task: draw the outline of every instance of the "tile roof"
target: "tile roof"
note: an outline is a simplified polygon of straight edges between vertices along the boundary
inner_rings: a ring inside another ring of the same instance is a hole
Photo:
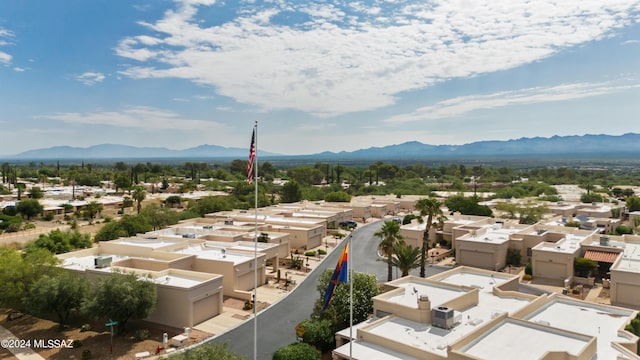
[[[619,254],[620,253],[614,252],[610,252],[591,250],[587,250],[585,253],[585,258],[600,262],[614,263]]]

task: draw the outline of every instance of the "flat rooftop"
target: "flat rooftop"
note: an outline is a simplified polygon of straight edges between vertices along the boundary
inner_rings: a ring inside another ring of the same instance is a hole
[[[473,242],[490,243],[501,244],[510,241],[510,235],[518,232],[522,229],[513,229],[515,228],[507,229],[505,228],[495,229],[491,227],[483,227],[488,229],[486,232],[475,235],[473,235],[470,233],[466,234],[458,239],[459,240],[469,241]]]
[[[630,339],[620,336],[617,330],[623,328],[633,312],[628,310],[595,304],[590,303],[578,302],[567,299],[559,298],[544,306],[525,317],[526,320],[536,323],[540,323],[553,327],[583,334],[597,338],[597,350],[599,359],[615,359],[619,356],[624,356],[611,346],[611,342],[626,342]]]
[[[183,275],[170,274],[168,275],[160,276],[152,279],[156,284],[161,285],[165,285],[184,288],[190,288],[197,285],[201,284],[206,281],[205,279],[187,276]]]
[[[587,236],[572,234],[566,234],[564,238],[559,240],[555,243],[543,242],[536,246],[535,247],[536,250],[539,250],[572,254],[576,252],[580,247],[580,242],[584,240]]]
[[[464,353],[481,359],[508,360],[514,359],[516,353],[519,360],[539,360],[549,351],[564,351],[574,356],[579,354],[588,344],[592,338],[542,326],[532,323],[521,322],[511,319],[506,319],[459,350]]]
[[[622,256],[619,260],[615,262],[611,269],[612,270],[626,271],[633,272],[640,272],[640,244],[634,243],[626,243],[626,247]]]
[[[191,255],[195,255],[199,258],[213,260],[233,262],[234,264],[238,264],[254,258],[253,255],[236,252],[225,251],[226,249],[219,247],[211,247],[204,244],[189,244],[191,245],[172,251],[175,253]]]
[[[156,249],[171,245],[175,245],[184,242],[184,240],[181,241],[168,239],[160,239],[138,238],[122,238],[120,239],[112,240],[111,243],[142,247]]]
[[[227,242],[217,241],[205,241],[206,246],[217,247],[234,250],[254,251],[257,244],[258,251],[259,251],[279,246],[279,244],[256,242],[257,243],[246,241]]]
[[[417,298],[421,295],[427,295],[431,303],[431,307],[433,308],[458,297],[469,291],[462,289],[432,283],[426,283],[409,279],[409,281],[393,283],[394,285],[404,289],[404,292],[397,294],[391,294],[386,297],[382,293],[382,297],[386,299],[386,301],[395,303],[418,309]]]
[[[392,316],[374,324],[365,329],[366,331],[375,335],[383,337],[390,337],[395,341],[426,351],[446,357],[448,343],[458,339],[458,329],[447,330],[431,326],[431,324],[426,324],[413,321],[398,317]],[[358,354],[358,358],[366,358]]]
[[[369,342],[358,340],[351,345],[352,353],[356,359],[394,360],[418,360],[418,358],[412,357],[396,351],[391,350]],[[348,342],[342,346],[334,350],[335,354],[339,354],[345,358],[349,358],[350,352],[350,346]]]
[[[71,257],[64,259],[64,260],[61,266],[64,268],[68,269],[84,271],[85,270],[92,269],[99,270],[107,272],[111,272],[111,267],[107,266],[103,268],[95,269],[95,259],[99,257],[111,257],[113,262],[124,260],[130,258],[129,256],[115,255],[102,253],[102,254],[82,256],[83,257]]]
[[[455,285],[460,285],[478,288],[481,290],[486,290],[492,293],[492,288],[495,286],[499,286],[511,279],[480,272],[468,272],[462,271],[458,272],[452,273],[443,277],[438,277],[438,281]]]

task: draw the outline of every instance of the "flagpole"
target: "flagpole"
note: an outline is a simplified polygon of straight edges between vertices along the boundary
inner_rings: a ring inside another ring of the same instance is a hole
[[[256,119],[254,126],[255,142],[255,155],[253,167],[254,173],[255,192],[254,201],[254,285],[253,304],[254,326],[254,360],[257,360],[257,296],[258,278],[257,273],[258,269],[257,256],[257,241],[258,237],[257,233],[258,229],[258,161],[258,138],[257,134],[258,122]]]
[[[349,296],[350,308],[350,327],[349,334],[350,338],[349,347],[349,359],[352,360],[352,355],[353,333],[352,335],[353,327],[353,273],[354,261],[353,263],[354,256],[349,256],[349,261],[348,268],[349,272],[350,292]],[[351,244],[352,234],[350,234],[348,240],[349,252],[353,251]]]

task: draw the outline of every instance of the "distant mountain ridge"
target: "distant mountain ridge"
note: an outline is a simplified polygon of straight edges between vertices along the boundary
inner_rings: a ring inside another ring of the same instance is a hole
[[[482,141],[459,145],[430,145],[414,141],[380,147],[374,147],[348,152],[325,152],[307,155],[284,155],[260,150],[260,157],[287,157],[304,158],[380,160],[398,158],[438,158],[472,157],[495,157],[549,155],[599,155],[606,156],[640,154],[640,134],[628,133],[621,135],[597,135],[563,136],[523,138],[503,141]],[[111,144],[102,144],[85,148],[65,146],[59,146],[43,149],[31,150],[7,157],[13,159],[112,159],[147,158],[247,158],[249,153],[248,148],[232,148],[213,145],[203,145],[182,150],[173,150],[162,147],[140,147]]]
[[[214,145],[201,145],[196,147],[180,150],[173,150],[162,147],[139,147],[126,145],[112,144],[101,144],[84,148],[67,146],[58,146],[50,148],[31,150],[9,157],[15,159],[115,159],[138,158],[196,158],[219,157],[248,157],[249,153],[249,148],[233,148]],[[278,155],[271,153],[261,153],[261,155]]]
[[[524,138],[502,141],[482,141],[459,145],[429,145],[414,141],[406,142],[401,144],[357,150],[352,152],[325,152],[315,155],[327,158],[371,159],[375,158],[384,159],[401,157],[408,158],[424,158],[443,157],[447,158],[464,157],[495,157],[553,155],[601,155],[606,156],[635,154],[640,155],[640,134],[629,133],[622,135],[597,135],[563,136]]]

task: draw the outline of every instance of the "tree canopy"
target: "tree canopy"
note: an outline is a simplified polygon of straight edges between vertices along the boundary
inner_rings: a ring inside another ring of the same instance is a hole
[[[67,324],[70,314],[74,312],[79,312],[84,302],[89,290],[89,283],[85,278],[69,271],[61,269],[50,274],[46,274],[41,277],[31,284],[29,295],[25,298],[29,311],[37,315],[46,315],[52,312],[57,315],[60,328]]]
[[[23,199],[16,205],[16,209],[18,213],[22,214],[24,216],[29,220],[33,217],[38,215],[43,212],[43,207],[37,199]]]
[[[349,326],[350,309],[349,294],[349,283],[342,283],[335,287],[333,298],[329,306],[324,312],[320,312],[324,302],[324,297],[329,281],[333,275],[333,270],[327,269],[320,275],[317,288],[320,294],[319,298],[316,302],[314,308],[313,317],[323,319],[327,319],[331,320],[333,327],[336,331],[345,328]],[[375,275],[363,273],[352,272],[353,278],[353,318],[354,324],[366,320],[373,310],[373,302],[372,298],[379,294],[380,290]]]
[[[32,249],[23,253],[15,249],[3,247],[0,250],[0,306],[19,309],[24,309],[25,305],[23,300],[28,297],[32,284],[36,282],[39,278],[51,271],[53,265],[57,264],[58,261],[52,253],[47,250],[41,249]]]
[[[157,293],[156,284],[149,279],[140,277],[134,273],[121,273],[115,272],[100,281],[94,288],[92,294],[86,304],[85,313],[94,318],[99,318],[110,319],[118,322],[118,326],[120,333],[125,331],[127,323],[130,319],[143,319],[148,317],[154,309],[157,301]]]

